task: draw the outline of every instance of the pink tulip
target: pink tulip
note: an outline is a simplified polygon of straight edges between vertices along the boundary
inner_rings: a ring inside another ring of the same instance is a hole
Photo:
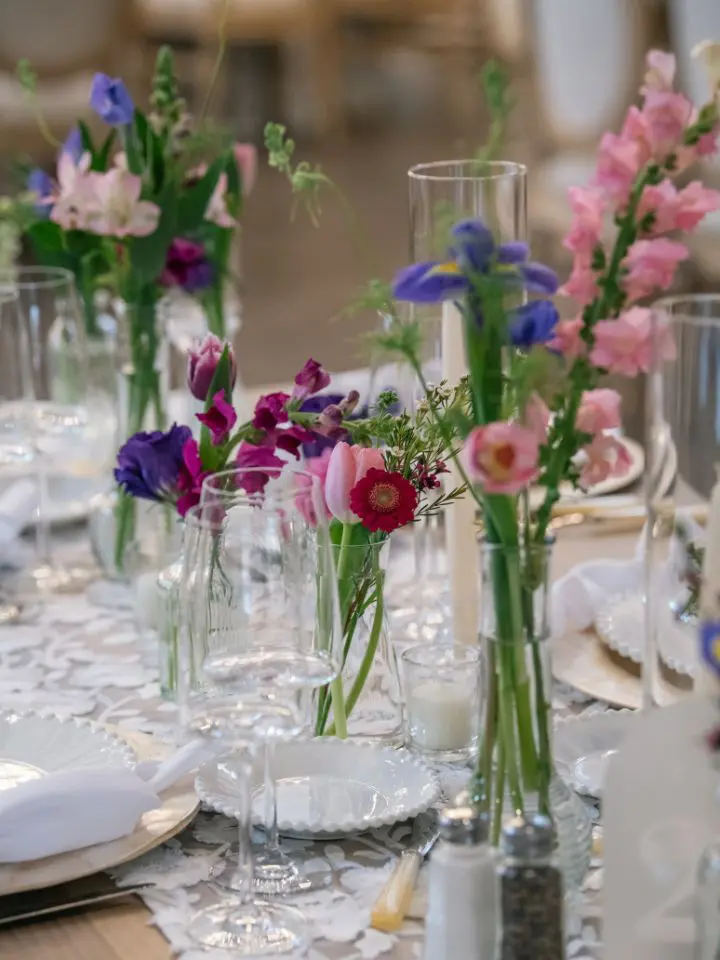
[[[585,489],[602,482],[612,476],[622,476],[628,472],[632,463],[627,447],[610,434],[600,433],[595,436],[592,442],[583,449],[587,458],[581,469],[580,486]]]
[[[619,427],[621,423],[620,412],[621,397],[617,391],[605,387],[583,392],[576,420],[576,426],[579,431],[595,435],[603,431]]]
[[[559,352],[568,360],[572,360],[586,352],[587,346],[581,338],[580,334],[583,326],[583,321],[581,315],[571,320],[559,321],[554,330],[554,337],[546,345],[549,350]]]
[[[245,143],[235,143],[233,147],[234,156],[241,175],[242,189],[243,196],[247,198],[253,187],[256,179],[257,165],[257,152],[254,145]]]
[[[596,274],[590,265],[590,260],[578,255],[575,260],[571,276],[557,293],[574,298],[580,306],[585,306],[593,301],[599,292]]]
[[[142,179],[122,168],[115,166],[105,173],[94,173],[90,174],[94,191],[98,199],[100,208],[89,217],[88,230],[99,235],[121,238],[132,236],[141,237],[150,235],[156,230],[160,215],[160,208],[154,203],[141,200]]]
[[[523,415],[523,425],[532,431],[540,444],[546,443],[547,438],[548,429],[550,421],[550,412],[546,404],[542,398],[537,392],[533,392],[526,403]]]
[[[676,69],[675,55],[659,50],[650,50],[646,57],[647,71],[644,78],[644,85],[640,91],[645,95],[650,91],[668,92],[672,91]]]
[[[514,494],[526,487],[536,478],[538,471],[539,442],[533,430],[515,423],[499,421],[474,429],[467,437],[462,455],[470,479],[482,487],[487,493]]]
[[[593,364],[610,372],[634,378],[639,372],[649,373],[654,363],[674,359],[675,347],[669,326],[658,323],[653,327],[651,310],[634,306],[616,319],[599,321],[594,329],[596,341],[590,357]],[[653,335],[657,339],[653,345]]]
[[[608,132],[603,135],[600,144],[597,167],[594,185],[602,189],[615,204],[623,204],[627,201],[634,180],[643,163],[643,157],[640,142]]]
[[[678,264],[688,258],[689,254],[687,249],[683,244],[664,238],[638,240],[632,245],[624,262],[624,266],[628,268],[628,273],[624,280],[625,289],[630,303],[654,293],[659,289],[664,290],[670,287]]]
[[[599,190],[592,188],[571,187],[568,191],[569,200],[574,216],[570,232],[563,242],[563,246],[574,253],[590,257],[599,243],[603,225],[603,215],[607,202]]]
[[[329,510],[334,517],[344,523],[358,523],[361,519],[353,513],[349,506],[351,490],[371,469],[385,470],[383,453],[375,448],[367,448],[349,445],[342,440],[333,447],[329,460],[325,484],[325,498]]]

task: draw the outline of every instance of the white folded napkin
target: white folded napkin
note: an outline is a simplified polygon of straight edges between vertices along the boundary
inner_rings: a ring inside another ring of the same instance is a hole
[[[214,757],[219,751],[218,745],[197,738],[187,743],[163,762],[148,761],[139,763],[135,769],[95,769],[54,772],[0,792],[0,863],[29,861],[112,841],[133,833],[143,813],[163,805],[159,795],[183,776]]]
[[[27,554],[24,544],[17,543],[17,539],[24,527],[35,518],[38,502],[38,487],[35,481],[28,478],[23,478],[13,483],[0,494],[0,565],[16,568],[22,565]]]

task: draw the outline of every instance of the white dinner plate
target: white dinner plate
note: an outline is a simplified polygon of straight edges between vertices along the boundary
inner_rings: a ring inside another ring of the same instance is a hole
[[[553,748],[557,769],[569,785],[579,793],[597,799],[601,798],[608,764],[631,728],[635,711],[627,710],[606,710],[599,712],[565,717],[556,721],[554,733]]]
[[[317,839],[334,839],[406,820],[429,808],[440,796],[440,785],[434,774],[408,751],[334,738],[317,738],[280,743],[276,746],[273,769],[278,787],[278,827],[284,835]],[[221,764],[213,763],[201,770],[196,781],[197,792],[205,803],[228,816],[238,817],[239,807],[234,780]],[[253,823],[264,826],[262,770],[258,764],[254,778]]]
[[[86,719],[73,717],[62,719],[55,716],[7,711],[0,714],[0,789],[8,789],[23,781],[40,777],[48,773],[75,769],[127,767],[133,764],[136,755],[129,746],[102,726]]]

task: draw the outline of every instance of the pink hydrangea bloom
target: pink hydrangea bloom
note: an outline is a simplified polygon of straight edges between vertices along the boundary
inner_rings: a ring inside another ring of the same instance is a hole
[[[467,437],[462,455],[470,479],[481,486],[488,493],[512,494],[524,489],[538,476],[539,440],[533,430],[515,423],[497,421],[474,429]]]
[[[584,306],[592,302],[599,293],[596,275],[586,258],[578,256],[574,262],[572,273],[564,285],[559,289],[558,293],[571,297],[577,301],[579,305]]]
[[[578,316],[571,320],[560,321],[555,327],[553,339],[547,343],[547,348],[560,353],[568,360],[574,359],[586,351],[586,345],[580,336],[583,324],[582,317]]]
[[[608,132],[603,135],[600,143],[597,167],[594,185],[602,189],[615,204],[624,204],[627,200],[634,180],[643,163],[642,147],[639,141]]]
[[[660,290],[668,289],[672,285],[677,265],[689,257],[688,249],[682,244],[663,237],[659,238],[638,240],[632,245],[624,262],[624,266],[629,270],[624,280],[624,286],[630,303]]]
[[[570,231],[563,242],[563,246],[574,253],[590,257],[594,249],[599,243],[603,225],[603,216],[606,206],[606,199],[600,191],[591,187],[586,188],[572,187],[568,191],[569,200],[574,217]]]
[[[648,308],[634,307],[625,312],[617,319],[600,321],[594,328],[596,341],[590,357],[592,363],[611,372],[634,378],[640,371],[646,373],[651,370],[654,358],[658,362],[675,359],[675,348],[670,329],[667,325],[657,323],[653,329],[652,312]],[[653,334],[658,339],[653,350]]]
[[[627,473],[632,463],[627,447],[610,434],[598,433],[590,444],[584,448],[586,459],[582,467],[580,479],[580,484],[585,490],[614,476],[621,476]]]
[[[595,435],[605,430],[617,428],[621,425],[620,413],[621,397],[617,391],[606,388],[599,388],[593,390],[585,391],[582,396],[580,405],[576,419],[576,426],[579,431]]]

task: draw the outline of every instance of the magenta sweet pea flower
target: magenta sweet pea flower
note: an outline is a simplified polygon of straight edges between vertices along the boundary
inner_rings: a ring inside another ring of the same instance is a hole
[[[188,386],[193,396],[200,401],[206,401],[216,369],[225,348],[227,347],[230,370],[230,389],[234,388],[237,372],[235,354],[231,345],[212,334],[207,334],[203,340],[195,344],[188,353],[187,380]]]
[[[214,282],[214,269],[208,259],[203,245],[178,236],[172,242],[167,253],[165,266],[159,278],[160,284],[166,287],[179,287],[189,293],[193,293],[207,288]]]
[[[202,484],[208,472],[204,471],[197,441],[191,437],[185,441],[182,451],[182,461],[177,480],[177,489],[180,495],[177,500],[176,507],[180,516],[184,517],[188,510],[199,503]]]
[[[286,408],[287,403],[290,399],[290,395],[282,392],[276,392],[260,397],[256,404],[252,424],[256,429],[271,432],[278,424],[287,422],[289,418]]]
[[[275,476],[285,465],[283,461],[273,453],[273,450],[267,447],[257,446],[246,441],[240,445],[235,463],[238,468],[248,468],[245,472],[238,474],[236,480],[237,487],[244,490],[251,495],[261,493],[265,488],[270,479],[270,474]],[[268,473],[262,471],[266,469]]]
[[[292,399],[303,401],[308,397],[326,388],[330,383],[331,379],[320,363],[310,358],[305,364],[301,371],[295,376],[295,384],[292,394]]]
[[[315,438],[312,431],[300,425],[294,424],[287,428],[281,428],[274,431],[268,435],[268,443],[273,446],[290,454],[299,460],[300,455],[300,450],[303,444],[312,442]]]
[[[206,412],[197,414],[197,419],[210,430],[213,445],[218,445],[224,442],[237,421],[237,413],[231,404],[226,401],[224,390],[220,389],[214,396],[212,404]]]

